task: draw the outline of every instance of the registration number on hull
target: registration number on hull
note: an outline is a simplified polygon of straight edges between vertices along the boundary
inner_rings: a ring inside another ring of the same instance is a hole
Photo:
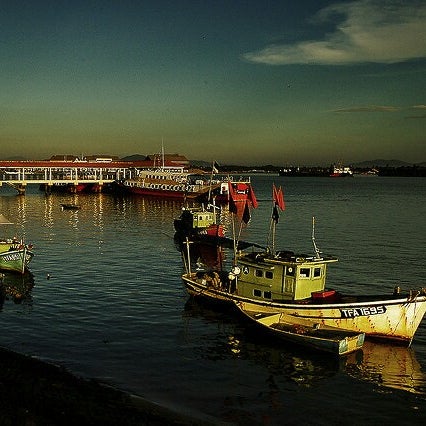
[[[383,314],[387,311],[385,306],[371,306],[369,307],[361,307],[344,309],[340,309],[342,319],[343,318],[352,318],[361,316],[365,316]]]

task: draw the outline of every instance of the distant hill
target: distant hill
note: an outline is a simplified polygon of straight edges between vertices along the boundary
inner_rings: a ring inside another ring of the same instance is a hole
[[[141,154],[135,154],[121,158],[122,161],[144,161],[146,158],[146,156]]]
[[[20,156],[14,156],[6,158],[3,160],[8,161],[26,161],[27,159],[27,158]]]
[[[413,163],[408,163],[400,160],[390,159],[392,160],[380,159],[377,159],[373,160],[368,160],[351,164],[351,166],[356,168],[379,167],[409,167],[413,166]],[[415,165],[420,166],[421,166],[425,164],[426,163],[420,163]]]

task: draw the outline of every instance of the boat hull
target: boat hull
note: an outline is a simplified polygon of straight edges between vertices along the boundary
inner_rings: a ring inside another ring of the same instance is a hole
[[[306,299],[299,301],[289,301],[277,302],[239,296],[237,290],[225,289],[219,284],[215,287],[193,273],[182,276],[186,289],[190,295],[228,303],[244,302],[248,310],[259,313],[282,313],[297,318],[305,319],[325,325],[363,333],[370,337],[395,341],[405,345],[410,345],[416,331],[426,312],[426,296],[424,292],[415,292],[405,295],[393,295],[365,296],[361,297],[353,296],[342,297],[338,300],[332,302],[316,301],[312,299]]]
[[[158,198],[177,199],[181,200],[185,198],[188,199],[196,199],[206,195],[207,191],[203,192],[191,193],[180,190],[153,189],[148,188],[134,187],[126,188],[127,192],[132,194],[144,196],[149,196]]]
[[[241,302],[236,304],[244,315],[273,336],[289,342],[307,347],[313,349],[328,352],[339,356],[348,354],[357,350],[361,349],[364,343],[365,333],[361,333],[323,325],[313,321],[297,318],[280,313],[276,314],[262,314],[248,311],[245,302]]]
[[[14,249],[0,253],[0,270],[6,271],[10,271],[19,273],[24,274],[28,267],[33,257],[33,253],[26,247],[20,249]]]

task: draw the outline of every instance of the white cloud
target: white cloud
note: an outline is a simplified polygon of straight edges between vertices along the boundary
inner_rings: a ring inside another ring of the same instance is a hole
[[[273,65],[292,64],[307,64],[340,65],[370,62],[383,63],[390,63],[401,62],[412,59],[426,57],[426,2],[415,0],[408,1],[386,0],[359,0],[359,1],[336,3],[320,11],[315,17],[315,21],[324,22],[338,17],[343,18],[340,23],[336,23],[335,31],[321,40],[302,41],[294,44],[284,44],[268,46],[259,51],[246,53],[242,56],[248,61]]]
[[[348,108],[343,108],[334,110],[333,112],[345,113],[352,112],[395,112],[400,110],[400,108],[392,106],[385,106],[373,105],[371,106],[354,107]]]

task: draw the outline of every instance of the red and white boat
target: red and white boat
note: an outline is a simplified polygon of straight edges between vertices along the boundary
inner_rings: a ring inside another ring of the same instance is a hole
[[[201,175],[187,170],[183,167],[169,166],[163,166],[155,169],[147,169],[139,170],[135,178],[128,179],[122,182],[122,187],[128,192],[139,195],[161,197],[159,198],[189,199],[200,200],[207,199],[212,190],[219,185],[212,186],[208,180],[204,180]]]

